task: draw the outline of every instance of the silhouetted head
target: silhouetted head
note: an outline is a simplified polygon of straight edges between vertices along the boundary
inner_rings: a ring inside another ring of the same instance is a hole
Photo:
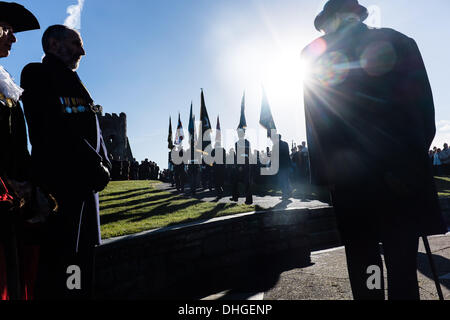
[[[0,20],[0,57],[8,57],[10,53],[11,47],[12,49],[12,44],[16,42],[17,40],[14,34],[14,32],[12,26],[8,23]]]
[[[19,32],[38,29],[41,28],[35,16],[23,6],[16,3],[6,2],[0,1],[0,57],[8,57],[10,53],[12,46],[17,40],[14,34]]]
[[[277,141],[282,141],[282,136],[283,135],[279,134],[275,137],[279,140]]]
[[[360,5],[357,0],[329,0],[325,5],[323,9],[315,19],[314,23],[315,27],[318,31],[322,31],[326,33],[330,33],[334,32],[339,29],[343,22],[348,21],[363,21],[367,19],[369,15],[368,11],[365,7]]]
[[[42,38],[42,45],[45,54],[52,54],[57,57],[69,68],[74,71],[78,68],[82,56],[86,55],[84,48],[82,38],[79,32],[63,25],[53,25],[46,30]]]

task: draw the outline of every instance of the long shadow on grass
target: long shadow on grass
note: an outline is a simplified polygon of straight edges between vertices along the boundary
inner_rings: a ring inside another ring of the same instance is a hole
[[[147,191],[140,191],[133,193],[127,194],[127,195],[115,198],[107,199],[100,199],[100,203],[104,202],[117,201],[122,200],[126,200],[132,198],[141,196],[145,194],[152,194],[157,193],[161,193],[164,191],[158,190],[148,190],[147,188]],[[102,197],[109,197],[109,195],[102,195]]]
[[[227,205],[228,204],[222,203],[216,205],[213,209],[203,213],[199,217],[186,219],[179,222],[175,222],[168,225],[169,226],[184,224],[196,221],[207,220],[211,219],[216,217],[218,213],[224,209]],[[236,204],[233,204],[228,207],[231,208],[237,206]]]
[[[185,202],[180,204],[174,205],[169,202],[164,203],[148,211],[136,214],[133,215],[133,219],[130,220],[130,222],[138,222],[154,216],[158,216],[167,215],[187,208],[194,205],[202,203],[202,201],[192,199],[191,201]],[[173,224],[179,224],[179,222]]]
[[[148,187],[144,187],[146,188],[142,188],[132,189],[128,190],[119,192],[107,193],[102,194],[102,196],[109,196],[107,197],[115,196],[119,196],[135,192],[144,191],[142,190],[147,190],[150,188]]]
[[[291,198],[302,200],[302,202],[310,202],[314,200],[321,200],[317,195],[315,196],[312,194],[313,192],[317,194],[318,190],[322,192],[327,192],[322,188],[320,189],[317,187],[302,185],[291,185],[294,189]],[[281,197],[282,193],[277,189],[277,185],[266,184],[262,185],[253,184],[252,188],[252,192],[253,196],[262,197],[268,196],[275,197]],[[207,198],[216,197],[216,193],[213,189],[213,191],[198,189],[196,195],[192,197],[199,199]],[[223,194],[223,198],[231,197],[231,192],[232,186],[227,183]],[[238,193],[240,198],[245,197],[245,188],[244,184],[240,183],[238,187]],[[176,191],[171,189],[164,189],[170,192]],[[327,201],[329,199],[323,198]],[[186,190],[189,190],[188,186]]]
[[[449,181],[444,178],[449,178],[447,177],[441,176],[443,177],[435,177],[435,181],[438,192],[443,193],[450,193],[450,181]]]
[[[138,205],[142,203],[153,203],[161,200],[165,200],[173,197],[173,195],[168,193],[164,194],[163,194],[145,198],[141,199],[128,201],[124,201],[119,203],[103,206],[100,207],[100,210],[104,210],[116,208],[127,207]]]
[[[130,212],[130,209],[122,210],[114,213],[101,216],[101,224],[104,225],[115,222],[123,220],[125,218],[127,219],[127,223],[138,222],[154,216],[164,215],[172,213],[181,210],[185,209],[190,206],[201,203],[203,202],[196,200],[192,200],[178,205],[174,205],[170,202],[165,202],[159,205],[156,205],[152,202],[147,202],[135,207],[131,210],[140,210],[149,207],[154,207],[147,211],[134,214]],[[127,214],[126,218],[123,214]]]

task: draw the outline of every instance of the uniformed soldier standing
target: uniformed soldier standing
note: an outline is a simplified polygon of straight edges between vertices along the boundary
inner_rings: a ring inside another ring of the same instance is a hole
[[[23,99],[25,113],[28,123],[30,140],[32,145],[32,162],[36,181],[44,188],[54,194],[59,206],[59,212],[52,217],[39,274],[37,297],[41,299],[52,298],[89,298],[92,292],[94,264],[94,248],[101,243],[98,193],[106,187],[110,179],[109,174],[111,167],[97,117],[102,112],[96,105],[75,71],[85,53],[81,36],[78,32],[62,25],[48,27],[43,36],[42,43],[45,54],[42,63],[32,63],[26,66],[22,72],[21,85],[24,90]],[[70,290],[67,285],[68,270],[69,266],[78,266],[81,273],[81,289]]]
[[[200,158],[198,151],[196,151],[194,146],[194,149],[190,148],[188,151],[190,156],[189,155],[188,166],[188,171],[190,188],[190,192],[192,196],[196,195],[198,181],[198,177],[200,169],[200,163],[199,156]]]
[[[131,179],[135,181],[139,179],[139,164],[134,157],[133,160],[131,163],[130,171]]]
[[[238,134],[239,140],[235,144],[235,162],[234,170],[232,176],[232,196],[231,201],[238,201],[239,195],[239,181],[243,182],[245,186],[245,193],[246,199],[245,204],[249,205],[253,203],[253,199],[251,187],[251,177],[250,154],[251,150],[250,146],[250,142],[245,138],[245,131],[244,127],[240,125],[238,129]]]
[[[279,186],[282,192],[282,198],[285,200],[289,198],[291,191],[291,187],[289,181],[289,171],[291,167],[291,161],[289,153],[289,146],[287,142],[283,141],[281,135],[277,134],[275,137],[274,148],[278,149],[277,152],[279,156],[279,167],[278,178]]]
[[[226,153],[225,149],[221,146],[219,142],[217,142],[214,149],[213,149],[211,154],[215,161],[212,168],[214,180],[214,186],[217,197],[217,201],[221,199],[223,195],[225,182],[225,171],[226,157]]]
[[[130,162],[128,161],[122,161],[122,171],[121,180],[125,180],[126,181],[130,180]]]
[[[109,159],[112,165],[111,176],[111,180],[116,181],[117,181],[121,180],[122,172],[122,161],[120,161],[120,156],[119,159],[115,159],[113,155],[111,154],[110,153]]]
[[[177,191],[182,192],[184,192],[185,182],[185,168],[184,170],[185,165],[182,161],[181,163],[175,165],[175,183]],[[183,148],[180,144],[179,156],[182,158],[184,154]]]

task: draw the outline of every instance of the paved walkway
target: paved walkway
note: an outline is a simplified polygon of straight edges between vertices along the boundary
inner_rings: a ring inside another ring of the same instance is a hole
[[[313,265],[302,269],[294,269],[281,274],[278,282],[274,287],[264,294],[264,300],[352,300],[351,290],[346,267],[347,268],[344,248],[338,248],[332,250],[321,252],[312,253],[311,258]],[[443,293],[446,300],[450,300],[450,234],[444,236],[432,237],[429,239],[435,262]],[[421,298],[423,300],[438,300],[437,291],[431,273],[427,257],[422,243],[421,243],[418,256],[419,268],[418,274]]]
[[[271,210],[291,208],[315,208],[329,206],[327,203],[311,199],[291,197],[289,200],[282,200],[280,195],[275,195],[272,192],[272,195],[263,196],[253,195],[253,204],[261,209],[271,209]],[[216,202],[216,193],[208,190],[198,190],[194,198],[207,202]],[[174,187],[167,183],[160,183],[158,188],[183,195],[189,196],[189,187],[186,187],[186,193],[178,193]],[[216,203],[237,203],[230,200],[230,194],[226,193],[224,197]],[[245,197],[241,195],[237,204],[245,204]]]
[[[351,290],[347,272],[347,267],[344,247],[311,253],[311,265],[307,267],[289,270],[279,274],[278,280],[274,286],[265,292],[231,292],[225,291],[203,298],[203,300],[352,300]],[[445,300],[450,300],[450,232],[446,235],[430,237],[429,240]],[[328,204],[317,200],[306,200],[291,198],[287,201],[283,201],[280,196],[273,195],[264,197],[254,196],[254,204],[264,209],[305,208],[314,208],[328,206]],[[420,242],[418,258],[419,268],[418,272],[421,300],[438,300],[436,288],[431,273],[428,260],[422,242]],[[215,201],[215,195],[212,191],[197,192],[196,198],[205,201]],[[177,191],[168,184],[161,184],[160,188],[173,192]],[[230,203],[229,196],[218,201],[222,203]],[[240,198],[238,203],[243,204],[246,199]]]
[[[277,282],[272,288],[265,292],[223,292],[203,298],[206,300],[349,300],[353,299],[349,283],[344,247],[311,253],[312,266],[290,270],[280,274]],[[429,240],[445,300],[450,300],[450,233],[445,236],[430,237]],[[438,300],[437,291],[431,273],[427,257],[422,243],[421,242],[418,257],[419,267],[418,274],[421,300]]]

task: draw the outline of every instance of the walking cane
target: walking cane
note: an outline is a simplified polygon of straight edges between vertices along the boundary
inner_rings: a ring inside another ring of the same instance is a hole
[[[440,301],[444,301],[444,299],[443,295],[437,274],[431,250],[429,243],[429,242],[426,236],[423,236],[422,239],[426,250],[430,265],[434,280]]]

